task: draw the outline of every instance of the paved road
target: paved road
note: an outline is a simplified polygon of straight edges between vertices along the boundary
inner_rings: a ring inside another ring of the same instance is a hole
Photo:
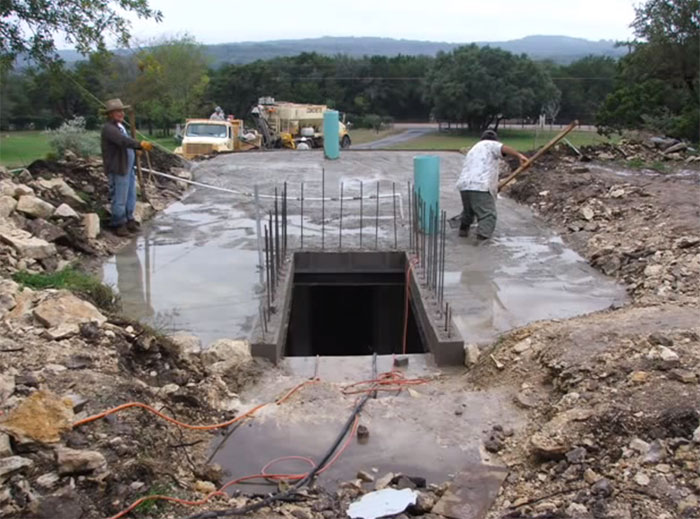
[[[432,132],[436,131],[436,127],[423,127],[421,128],[414,128],[408,129],[400,133],[393,135],[374,141],[357,145],[353,145],[351,149],[384,149],[389,148],[397,144],[412,140],[423,136]]]

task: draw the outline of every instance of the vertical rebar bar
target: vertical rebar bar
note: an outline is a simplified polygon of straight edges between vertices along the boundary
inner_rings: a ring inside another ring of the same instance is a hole
[[[442,228],[441,232],[442,236],[441,251],[441,263],[440,286],[439,293],[440,291],[439,304],[440,308],[442,308],[442,304],[444,300],[445,268],[446,262],[445,253],[446,255],[446,238],[447,216],[447,212],[443,210],[442,221]]]
[[[270,267],[271,284],[272,292],[272,299],[274,300],[276,289],[276,276],[275,267],[276,263],[274,245],[273,219],[272,210],[269,213],[269,239],[270,261],[269,263]]]
[[[343,212],[343,203],[344,185],[341,181],[340,188],[339,214],[339,243],[338,248],[342,250],[342,234]]]
[[[283,224],[283,250],[282,259],[286,258],[287,254],[288,236],[287,229],[288,231],[288,225],[287,216],[288,210],[287,187],[287,183],[285,180],[284,184],[283,199],[283,208],[282,212]]]
[[[433,253],[433,259],[434,265],[432,270],[433,282],[432,282],[434,290],[437,290],[437,286],[439,263],[439,251],[440,221],[440,216],[437,205],[434,210],[434,231],[435,235],[433,239],[434,252]]]
[[[449,307],[448,310],[448,321],[447,334],[448,338],[451,338],[452,327],[451,324],[452,318],[451,320],[452,314],[452,307]]]
[[[304,232],[303,234],[304,228],[304,184],[305,183],[301,182],[301,191],[300,210],[301,214],[300,221],[300,247],[303,251],[304,243]]]
[[[275,267],[277,272],[279,272],[280,266],[280,239],[279,218],[278,195],[278,190],[275,186],[274,197],[274,213],[275,235]]]
[[[444,329],[446,333],[448,329],[449,309],[449,303],[446,303],[445,308],[445,318]]]
[[[413,199],[411,185],[410,180],[407,184],[407,197],[409,229],[409,237],[408,250],[412,252],[413,248]]]
[[[394,235],[394,247],[395,251],[398,247],[397,241],[397,237],[396,202],[396,195],[395,182],[392,182],[392,189],[393,209],[393,213]]]
[[[264,228],[265,250],[265,265],[264,263],[266,282],[267,299],[268,305],[268,310],[271,306],[272,302],[271,286],[270,265],[270,253],[268,241],[268,228],[266,224]]]
[[[360,219],[359,224],[360,228],[359,231],[359,245],[360,249],[362,249],[362,245],[363,223],[363,183],[364,182],[360,181]]]
[[[375,249],[378,249],[378,238],[379,216],[379,181],[377,181],[376,190],[376,204],[375,227]]]
[[[258,254],[258,261],[260,277],[260,283],[263,284],[264,282],[264,272],[262,244],[261,216],[260,211],[259,188],[257,183],[254,186],[254,201],[255,205],[256,227],[257,242]]]
[[[321,248],[324,249],[325,243],[325,168],[322,168],[322,214],[321,223],[322,227]]]

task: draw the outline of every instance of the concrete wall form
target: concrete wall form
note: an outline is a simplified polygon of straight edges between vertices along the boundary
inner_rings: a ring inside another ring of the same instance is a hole
[[[289,255],[284,263],[283,270],[273,306],[275,311],[267,326],[267,331],[263,334],[260,322],[256,323],[251,339],[251,351],[254,356],[266,358],[276,364],[284,357],[285,348],[290,316],[295,273],[342,274],[362,274],[404,272],[409,259],[405,252],[383,252],[297,252]],[[432,355],[437,365],[462,365],[464,360],[464,342],[454,323],[449,323],[450,333],[445,332],[444,315],[438,315],[438,308],[431,293],[422,289],[420,279],[412,268],[409,280],[412,297],[413,310],[424,342]]]

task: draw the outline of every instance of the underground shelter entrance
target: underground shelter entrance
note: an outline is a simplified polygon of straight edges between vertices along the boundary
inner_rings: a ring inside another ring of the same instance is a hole
[[[406,254],[398,252],[374,252],[328,253],[303,252],[295,254],[290,315],[284,351],[286,356],[341,356],[403,353],[404,330],[406,334],[406,353],[423,353],[427,351],[422,333],[414,313],[414,302],[410,300],[406,316]]]

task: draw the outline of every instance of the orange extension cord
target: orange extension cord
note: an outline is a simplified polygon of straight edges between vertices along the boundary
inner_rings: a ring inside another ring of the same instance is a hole
[[[108,519],[119,519],[128,514],[144,502],[156,500],[162,500],[186,506],[201,506],[207,503],[212,497],[219,496],[225,497],[227,495],[224,491],[229,487],[243,482],[258,479],[265,479],[279,481],[284,480],[293,481],[300,480],[307,476],[308,472],[301,474],[269,474],[264,471],[271,465],[282,460],[293,459],[301,459],[307,462],[312,466],[311,471],[315,467],[315,463],[309,458],[297,456],[290,456],[288,457],[278,458],[267,463],[263,468],[259,474],[249,475],[234,479],[226,483],[219,489],[207,495],[200,500],[188,500],[162,495],[152,495],[143,497],[135,501],[127,508]],[[359,423],[359,416],[356,417],[351,431],[343,445],[333,457],[317,474],[324,472],[332,466],[348,447],[352,439],[356,434]]]
[[[180,427],[192,430],[210,430],[227,427],[250,416],[270,404],[270,402],[261,404],[228,421],[210,425],[193,425],[184,423],[177,420],[162,413],[151,406],[140,402],[129,402],[107,410],[103,412],[75,422],[72,426],[73,428],[78,427],[124,410],[135,407],[144,409],[167,421]],[[273,402],[278,405],[282,404],[296,392],[307,385],[313,384],[319,382],[319,379],[313,379],[304,382],[294,387],[282,397]]]

